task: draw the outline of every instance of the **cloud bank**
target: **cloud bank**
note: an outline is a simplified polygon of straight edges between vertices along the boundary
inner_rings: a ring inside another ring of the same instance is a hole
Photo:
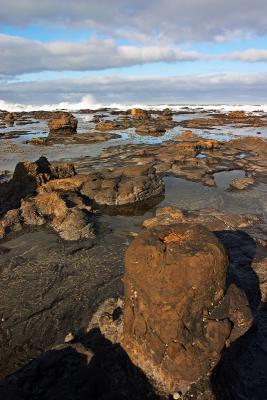
[[[159,46],[147,46],[141,47],[133,46],[119,45],[112,39],[100,40],[95,38],[82,43],[76,43],[59,41],[53,42],[44,42],[31,40],[15,36],[0,34],[0,52],[1,56],[0,69],[0,74],[9,76],[27,73],[46,71],[66,71],[70,70],[75,71],[104,70],[104,69],[156,62],[195,61],[201,57],[197,52],[189,51],[183,51],[175,48]]]
[[[184,75],[166,77],[138,77],[130,76],[126,77],[116,76],[73,79],[61,79],[42,81],[3,83],[0,87],[0,98],[8,102],[35,105],[68,102],[72,103],[79,102],[82,97],[90,95],[93,102],[109,105],[113,103],[127,104],[136,103],[148,103],[152,104],[169,103],[207,103],[218,102],[245,103],[266,102],[267,80],[267,73],[260,74],[234,74]]]
[[[145,41],[154,38],[171,40],[177,42],[186,40],[201,41],[219,41],[230,40],[240,37],[244,38],[255,35],[260,36],[267,34],[267,0],[226,0],[222,1],[208,0],[111,0],[100,0],[96,2],[85,0],[67,0],[59,2],[52,0],[47,0],[39,2],[35,0],[14,0],[10,1],[0,0],[0,23],[16,26],[23,26],[35,23],[41,23],[51,25],[56,25],[60,24],[78,28],[92,28],[113,35],[122,37],[123,35]]]

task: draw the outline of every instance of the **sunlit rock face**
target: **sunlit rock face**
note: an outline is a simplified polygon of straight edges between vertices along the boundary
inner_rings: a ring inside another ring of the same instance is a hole
[[[73,135],[78,132],[77,131],[78,120],[71,114],[62,112],[56,115],[49,121],[49,136],[62,135],[60,136],[69,135]]]
[[[223,348],[242,334],[251,325],[252,317],[246,297],[242,291],[232,284],[226,291],[226,278],[228,266],[228,259],[223,247],[212,232],[198,224],[179,223],[174,225],[158,226],[142,231],[128,248],[126,255],[124,283],[125,287],[124,328],[122,343],[134,363],[143,369],[161,393],[186,393],[192,384],[197,382],[209,373],[218,362]]]

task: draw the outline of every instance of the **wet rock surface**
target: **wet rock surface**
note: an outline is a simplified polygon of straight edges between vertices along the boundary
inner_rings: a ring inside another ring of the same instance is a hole
[[[127,238],[108,237],[104,235],[101,239],[71,243],[60,240],[57,235],[45,230],[25,232],[18,237],[13,238],[1,246],[2,251],[0,263],[1,278],[0,282],[1,292],[1,314],[0,335],[1,339],[0,360],[1,377],[12,372],[53,345],[63,343],[66,335],[69,331],[76,332],[83,326],[87,325],[92,314],[97,306],[106,298],[122,292],[121,278],[123,266],[123,250],[128,244]]]

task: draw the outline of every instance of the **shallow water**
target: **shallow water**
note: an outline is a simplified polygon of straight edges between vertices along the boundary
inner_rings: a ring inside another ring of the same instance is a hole
[[[41,120],[38,122],[32,119],[29,124],[23,125],[18,125],[14,124],[14,126],[0,129],[0,134],[18,131],[19,135],[17,138],[9,139],[5,139],[1,141],[0,158],[0,171],[8,170],[12,172],[19,161],[33,161],[42,155],[47,157],[50,161],[68,160],[85,157],[98,157],[102,150],[112,146],[131,144],[159,144],[172,139],[179,135],[185,128],[178,126],[172,129],[167,130],[165,134],[158,137],[137,135],[132,128],[113,132],[121,136],[103,143],[87,144],[56,145],[50,146],[35,146],[24,143],[32,138],[45,137],[48,135],[48,130],[47,121]],[[238,137],[250,135],[267,138],[267,127],[259,128],[240,128],[229,125],[212,129],[191,129],[193,133],[197,134],[201,137],[215,139],[225,141]],[[77,113],[73,114],[78,118],[78,133],[80,134],[95,130],[95,125],[92,121],[94,115],[101,114],[101,111],[94,114],[85,114]],[[173,117],[175,121],[179,121],[206,116],[211,113],[199,112],[191,114],[180,114]],[[108,116],[104,118],[114,119],[118,117],[117,115],[109,115],[105,112]],[[9,148],[15,144],[17,148]],[[261,135],[257,135],[260,130]]]
[[[138,214],[133,211],[131,215],[109,215],[105,214],[100,217],[100,222],[108,224],[113,229],[116,234],[134,234],[140,231],[143,221],[148,218],[152,217],[156,208],[170,206],[186,211],[208,211],[212,209],[214,211],[220,211],[239,214],[256,214],[267,221],[267,184],[261,183],[245,191],[228,190],[230,182],[237,177],[242,177],[245,172],[238,170],[233,171],[228,171],[217,173],[215,178],[216,186],[212,187],[205,186],[201,183],[171,176],[164,178],[165,186],[165,194],[163,199],[159,199],[158,203],[150,208],[144,207],[144,209],[140,208]]]

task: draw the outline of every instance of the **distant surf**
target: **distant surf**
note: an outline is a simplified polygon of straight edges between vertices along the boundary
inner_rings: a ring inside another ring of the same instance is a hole
[[[0,100],[0,110],[4,111],[13,112],[49,111],[63,110],[76,112],[75,111],[86,109],[97,110],[103,108],[108,108],[123,111],[133,108],[140,108],[150,110],[163,110],[168,108],[174,111],[181,111],[189,109],[194,110],[204,110],[208,111],[210,110],[226,112],[241,110],[247,112],[267,112],[267,104],[222,104],[218,103],[204,104],[173,104],[175,103],[167,104],[121,104],[117,103],[107,104],[95,103],[93,98],[89,95],[83,97],[80,101],[75,103],[69,102],[62,102],[55,104],[33,105],[28,105],[17,103],[6,102],[5,100]]]

